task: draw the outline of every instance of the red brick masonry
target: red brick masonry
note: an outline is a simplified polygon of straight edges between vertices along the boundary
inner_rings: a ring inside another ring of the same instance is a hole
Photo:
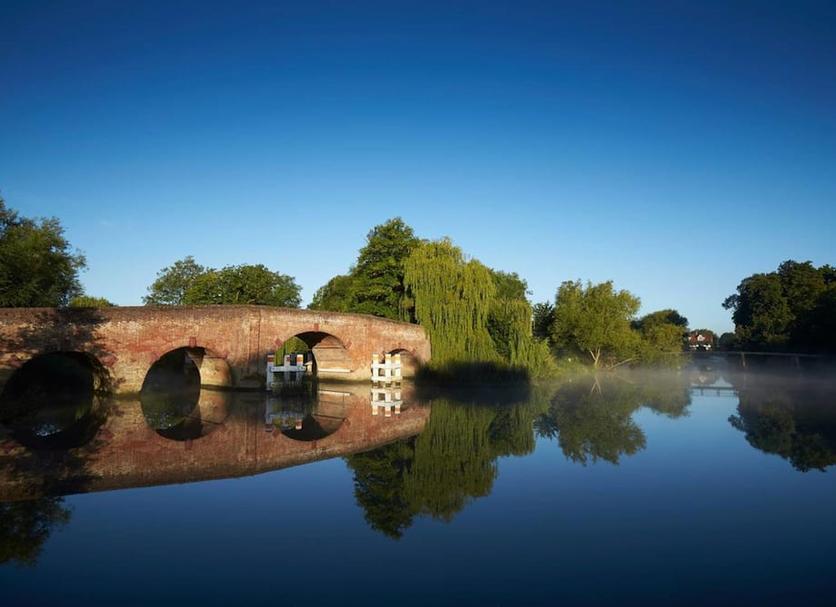
[[[175,306],[171,307],[121,307],[94,309],[0,308],[0,389],[15,370],[38,354],[60,351],[86,352],[101,365],[101,370],[115,393],[137,393],[151,365],[167,352],[182,347],[203,349],[205,356],[201,374],[205,384],[233,387],[254,387],[263,384],[267,353],[297,334],[316,350],[322,347],[322,357],[329,360],[329,366],[347,369],[340,378],[354,380],[369,379],[371,353],[406,351],[419,363],[427,361],[431,353],[428,337],[421,326],[363,315],[255,306]]]

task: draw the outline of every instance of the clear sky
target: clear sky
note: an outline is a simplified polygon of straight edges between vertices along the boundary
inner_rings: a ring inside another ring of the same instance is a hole
[[[561,280],[612,280],[642,297],[644,311],[675,306],[696,325],[726,330],[732,325],[720,303],[746,274],[770,270],[786,258],[836,264],[836,2],[487,2],[197,2],[44,2],[0,0],[0,191],[9,205],[27,215],[59,217],[90,264],[82,279],[88,292],[124,305],[138,304],[158,269],[190,253],[207,266],[258,262],[297,278],[306,301],[329,277],[347,270],[370,227],[399,214],[424,238],[448,235],[468,253],[493,267],[518,273],[528,280],[535,300],[551,299]]]

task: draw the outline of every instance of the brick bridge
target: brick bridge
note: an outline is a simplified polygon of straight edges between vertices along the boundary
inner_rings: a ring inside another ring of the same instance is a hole
[[[298,337],[312,349],[317,374],[324,379],[366,380],[370,378],[370,360],[373,353],[403,353],[405,359],[419,365],[430,358],[430,344],[423,327],[365,315],[255,306],[192,306],[188,307],[122,307],[87,309],[0,308],[0,391],[15,371],[39,355],[56,352],[82,353],[96,370],[99,385],[115,393],[135,393],[139,391],[151,366],[167,353],[183,348],[200,369],[202,385],[230,388],[254,388],[264,385],[266,356],[292,337]]]

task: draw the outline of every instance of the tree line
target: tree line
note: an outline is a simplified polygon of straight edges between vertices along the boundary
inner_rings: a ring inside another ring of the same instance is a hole
[[[724,301],[723,306],[732,311],[732,317],[735,324],[735,333],[720,337],[728,348],[762,351],[790,351],[831,353],[836,352],[836,268],[830,265],[814,266],[811,261],[800,262],[788,260],[779,265],[775,271],[767,273],[757,273],[742,279],[735,292]]]
[[[344,274],[336,275],[314,293],[309,309],[361,313],[424,325],[433,343],[433,363],[437,368],[465,362],[521,368],[536,376],[548,375],[566,361],[585,361],[594,368],[673,359],[686,343],[688,320],[677,311],[669,308],[638,317],[640,299],[629,291],[617,289],[611,281],[597,283],[567,280],[558,287],[553,301],[531,304],[527,282],[516,273],[491,268],[466,254],[448,238],[433,241],[421,238],[399,217],[371,228],[356,260]],[[768,350],[832,351],[836,336],[836,268],[786,260],[775,272],[748,276],[722,305],[731,310],[736,330],[720,339],[723,347]],[[0,199],[0,307],[53,306],[102,307],[112,303],[83,292],[78,274],[87,267],[84,255],[69,245],[59,220],[23,218]],[[301,289],[294,278],[259,264],[232,265],[221,268],[205,267],[189,255],[160,270],[143,300],[146,305],[251,304],[300,307]]]

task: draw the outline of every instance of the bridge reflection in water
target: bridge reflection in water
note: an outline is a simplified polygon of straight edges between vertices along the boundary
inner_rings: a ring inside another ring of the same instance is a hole
[[[98,397],[81,397],[75,402],[44,403],[25,414],[6,418],[0,432],[0,501],[14,501],[43,495],[107,490],[243,476],[366,451],[421,433],[429,416],[429,407],[403,406],[394,418],[374,414],[368,384],[336,384],[308,383],[289,393],[235,392],[198,389],[194,394],[142,395],[142,399],[101,401]],[[412,388],[405,386],[400,396],[411,399]]]
[[[457,389],[422,388],[419,395],[410,383],[394,388],[373,388],[366,384],[304,382],[282,385],[275,393],[202,390],[190,380],[182,364],[171,367],[185,377],[178,393],[148,388],[139,399],[106,401],[92,391],[81,391],[78,403],[51,396],[42,407],[24,407],[16,414],[14,401],[0,405],[0,504],[44,496],[197,481],[251,475],[334,457],[344,457],[354,477],[354,496],[371,528],[397,538],[421,515],[449,521],[470,502],[490,494],[498,474],[498,458],[532,454],[537,440],[554,441],[568,462],[581,465],[614,465],[652,447],[652,439],[634,416],[643,409],[686,425],[696,396],[701,406],[729,406],[730,416],[722,422],[738,430],[733,436],[764,452],[779,455],[799,471],[824,470],[836,464],[836,413],[833,384],[803,373],[778,376],[701,366],[684,371],[609,374],[553,384]]]

